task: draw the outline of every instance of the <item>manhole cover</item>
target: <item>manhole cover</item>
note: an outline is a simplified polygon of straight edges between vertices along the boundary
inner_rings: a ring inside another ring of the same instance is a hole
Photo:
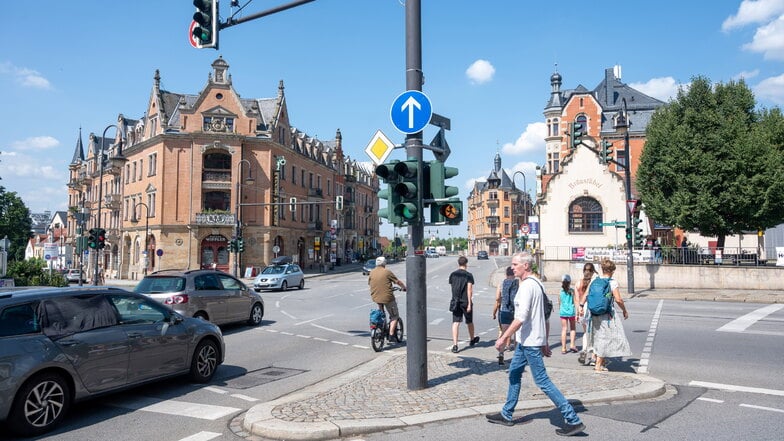
[[[242,374],[238,376],[230,376],[220,379],[225,386],[238,389],[245,389],[257,386],[284,378],[290,377],[307,371],[304,370],[294,369],[275,367],[267,367]]]

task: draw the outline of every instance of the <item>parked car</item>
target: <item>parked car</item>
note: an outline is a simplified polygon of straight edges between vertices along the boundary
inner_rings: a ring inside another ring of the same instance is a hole
[[[254,280],[253,286],[256,291],[277,289],[285,291],[290,287],[297,287],[302,290],[305,285],[304,274],[301,269],[297,264],[283,264],[281,265],[272,265],[265,268]]]
[[[86,272],[78,269],[69,269],[65,275],[65,277],[68,283],[79,283],[80,279],[84,283],[86,283]]]
[[[425,257],[428,258],[439,258],[439,256],[438,252],[434,249],[427,249],[425,253]]]
[[[265,307],[262,297],[246,286],[243,282],[224,272],[215,270],[191,270],[187,271],[171,270],[163,270],[146,275],[135,288],[134,292],[148,296],[170,307],[184,316],[204,319],[220,325],[235,322],[247,321],[249,325],[256,326],[260,324],[264,315]]]
[[[363,276],[364,275],[369,275],[370,271],[371,271],[376,268],[376,260],[374,259],[370,259],[368,260],[367,260],[362,269]]]
[[[35,289],[5,292],[0,295],[0,422],[0,427],[7,428],[22,436],[35,436],[51,430],[62,422],[74,402],[159,379],[185,374],[198,383],[208,383],[224,359],[225,347],[221,331],[215,324],[185,317],[152,299],[117,288],[97,287],[71,287]]]
[[[480,260],[489,260],[489,256],[487,252],[488,251],[478,251],[477,254],[477,259]]]

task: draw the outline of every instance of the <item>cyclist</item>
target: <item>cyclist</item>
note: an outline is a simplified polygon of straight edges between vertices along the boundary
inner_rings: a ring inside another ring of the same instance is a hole
[[[386,261],[385,257],[381,256],[376,259],[376,268],[370,271],[368,281],[372,301],[378,304],[380,310],[384,310],[384,306],[389,316],[389,341],[398,342],[395,333],[397,326],[399,315],[397,303],[393,291],[393,284],[397,284],[403,291],[406,291],[406,285],[400,280],[390,270],[386,268]]]

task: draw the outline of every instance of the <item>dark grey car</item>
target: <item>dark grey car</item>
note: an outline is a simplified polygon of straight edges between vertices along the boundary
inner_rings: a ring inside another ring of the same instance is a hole
[[[176,375],[189,374],[193,382],[208,383],[224,359],[225,347],[221,331],[216,325],[200,320],[186,318],[154,300],[121,289],[101,287],[73,287],[23,290],[0,294],[0,418],[16,433],[27,436],[44,433],[59,424],[75,401]]]

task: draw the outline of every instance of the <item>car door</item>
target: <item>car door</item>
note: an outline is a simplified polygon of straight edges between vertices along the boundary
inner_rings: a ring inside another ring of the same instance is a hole
[[[194,294],[199,306],[207,311],[210,321],[217,324],[223,323],[227,321],[227,296],[218,278],[216,273],[197,274],[194,278]]]
[[[128,336],[129,346],[128,383],[132,384],[184,371],[189,366],[188,351],[190,336],[186,326],[182,323],[171,319],[173,312],[157,302],[139,295],[112,294],[107,297],[119,314],[119,328]]]
[[[250,318],[251,299],[243,283],[229,275],[219,274],[217,276],[225,292],[227,307],[227,321],[240,321]]]
[[[118,318],[114,310],[103,295],[97,294],[67,296],[48,299],[43,302],[44,310],[43,331],[60,349],[74,368],[86,389],[91,393],[101,392],[125,385],[127,381],[130,347],[127,336],[118,325]]]

